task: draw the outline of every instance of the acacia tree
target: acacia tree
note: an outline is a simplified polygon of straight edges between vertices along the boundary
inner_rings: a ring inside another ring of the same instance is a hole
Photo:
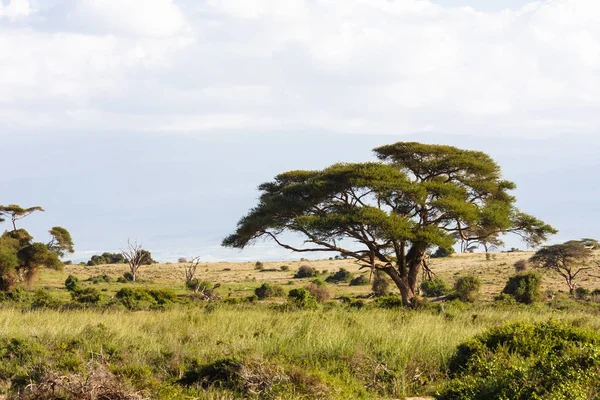
[[[44,211],[43,207],[37,206],[28,208],[24,208],[18,205],[12,204],[6,206],[0,205],[0,222],[4,222],[3,216],[10,218],[13,226],[13,231],[17,231],[16,225],[16,221],[24,218],[36,211]]]
[[[53,237],[52,241],[48,244],[33,241],[33,237],[23,228],[17,229],[15,222],[36,211],[43,211],[42,207],[33,207],[26,209],[16,205],[0,206],[0,215],[7,216],[12,220],[13,230],[4,232],[0,237],[0,290],[4,291],[11,290],[20,281],[31,282],[37,274],[40,268],[48,268],[59,270],[64,266],[59,257],[60,253],[66,251],[73,252],[73,241],[68,231],[60,227],[53,228],[50,232]],[[0,222],[5,220],[0,217]]]
[[[69,232],[65,228],[56,226],[52,228],[49,232],[52,238],[50,242],[47,245],[48,249],[56,254],[60,257],[64,257],[67,253],[74,254],[74,245],[73,240]]]
[[[365,267],[386,273],[399,288],[404,305],[410,305],[417,289],[417,281],[429,248],[433,246],[445,247],[451,245],[457,236],[461,240],[475,240],[479,227],[486,235],[512,233],[519,235],[530,245],[538,245],[557,230],[534,217],[521,212],[514,206],[515,198],[508,193],[515,188],[514,183],[501,179],[499,166],[485,153],[460,149],[450,146],[421,144],[412,142],[401,142],[374,149],[380,162],[337,164],[320,171],[291,171],[280,174],[272,181],[258,186],[262,193],[258,205],[239,221],[236,232],[223,240],[223,246],[243,248],[259,239],[268,238],[284,248],[298,252],[337,252],[357,260]],[[305,239],[305,246],[297,246],[285,241],[282,234],[287,231],[301,234]]]
[[[536,268],[541,268],[554,271],[563,277],[569,288],[570,295],[574,293],[575,286],[574,280],[580,272],[591,269],[585,265],[594,252],[579,241],[570,241],[565,243],[545,247],[537,251],[529,260]]]

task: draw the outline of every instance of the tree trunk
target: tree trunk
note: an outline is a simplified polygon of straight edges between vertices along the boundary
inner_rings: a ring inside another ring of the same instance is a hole
[[[403,266],[402,262],[398,263],[397,268],[391,267],[385,268],[383,269],[390,277],[394,282],[399,290],[402,298],[403,304],[408,307],[412,307],[414,298],[417,292],[417,285],[419,273],[422,272],[423,262],[426,252],[426,248],[422,248],[417,246],[412,246],[406,255]]]

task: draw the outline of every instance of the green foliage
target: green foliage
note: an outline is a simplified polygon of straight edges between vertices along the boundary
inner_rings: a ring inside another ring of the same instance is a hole
[[[120,264],[127,263],[122,253],[112,253],[106,252],[101,255],[92,255],[90,260],[87,263],[88,266],[102,265],[111,264]]]
[[[285,291],[281,286],[277,285],[272,285],[268,283],[263,283],[262,285],[254,290],[254,293],[260,300],[273,297],[281,297],[285,295]]]
[[[98,275],[89,277],[86,281],[87,281],[93,284],[110,283],[112,282],[112,278],[105,274],[101,274],[103,275]]]
[[[289,266],[285,265],[281,265],[283,266],[280,266],[280,270],[285,272],[286,271],[290,270],[289,269]]]
[[[318,305],[317,299],[305,288],[298,288],[290,290],[288,294],[288,302],[294,306],[301,309],[307,309],[316,308]]]
[[[92,287],[87,287],[89,288],[80,289],[76,291],[72,291],[71,294],[73,301],[80,303],[89,304],[97,304],[101,301],[101,296],[97,289]]]
[[[539,300],[541,296],[540,292],[541,276],[534,272],[530,272],[528,273],[523,273],[510,277],[502,293],[513,296],[518,303],[530,304]]]
[[[19,261],[13,249],[9,248],[10,247],[0,245],[0,291],[10,291],[16,286],[18,278],[17,277],[16,267],[19,265]]]
[[[372,287],[372,290],[375,296],[385,296],[389,294],[390,280],[388,276],[383,272],[379,271],[375,271],[374,276]]]
[[[439,246],[435,252],[430,256],[433,258],[441,258],[448,257],[455,253],[454,247],[450,246]]]
[[[436,278],[429,280],[424,280],[421,284],[421,289],[424,296],[429,297],[436,297],[448,295],[451,291],[451,289],[445,281],[440,278]]]
[[[570,241],[565,243],[544,247],[537,251],[529,260],[535,267],[554,271],[561,275],[565,280],[569,288],[570,293],[573,293],[575,286],[574,280],[579,273],[587,269],[585,263],[592,257],[592,250],[579,241]]]
[[[300,279],[303,278],[307,278],[314,277],[319,275],[317,270],[314,268],[307,265],[301,265],[298,270],[294,276],[294,278]]]
[[[590,290],[587,289],[582,287],[577,287],[574,293],[576,298],[582,300],[583,300],[589,297],[591,294]]]
[[[458,278],[455,283],[454,288],[456,294],[461,301],[470,302],[476,301],[479,296],[481,287],[481,280],[477,277],[473,275],[466,275]]]
[[[31,307],[34,309],[47,308],[59,308],[62,304],[56,299],[47,291],[43,289],[39,289],[34,292],[33,299]]]
[[[72,275],[69,275],[65,281],[65,288],[70,292],[76,292],[80,290],[81,286],[78,278]]]
[[[344,268],[340,268],[337,272],[331,274],[326,278],[326,282],[330,283],[334,283],[347,282],[352,278],[352,273]]]
[[[349,284],[351,286],[361,286],[368,285],[369,283],[369,279],[366,274],[360,274],[351,280]]]
[[[128,309],[132,310],[151,309],[163,306],[166,306],[176,301],[177,297],[173,291],[167,290],[150,290],[146,289],[125,287],[121,289],[116,293],[115,298]]]
[[[402,299],[398,296],[392,295],[385,295],[376,298],[374,303],[377,307],[387,309],[393,309],[403,307]]]
[[[52,228],[49,232],[52,237],[51,241],[49,242],[47,246],[49,250],[55,253],[60,257],[64,257],[66,254],[70,254],[74,253],[74,245],[73,240],[69,232],[65,228],[57,226]]]
[[[593,393],[600,393],[600,381],[597,372],[600,367],[600,337],[597,332],[554,322],[538,324],[517,323],[494,328],[460,345],[449,363],[449,374],[453,379],[435,398],[442,400],[461,400],[508,399],[515,400],[546,399],[583,400],[597,396],[588,397]]]
[[[441,145],[433,145],[410,142],[399,142],[374,149],[380,162],[364,163],[340,163],[318,171],[290,171],[277,175],[274,179],[259,186],[261,193],[259,204],[240,220],[235,232],[223,240],[223,246],[242,248],[262,238],[270,238],[290,250],[307,251],[281,242],[283,232],[289,231],[304,235],[309,250],[335,252],[362,262],[375,260],[391,267],[389,271],[406,300],[416,291],[417,275],[429,247],[449,248],[453,243],[458,232],[465,241],[477,239],[481,233],[517,233],[530,245],[540,244],[557,230],[534,217],[523,213],[515,207],[516,200],[509,192],[515,188],[514,183],[502,180],[499,166],[485,153]],[[356,245],[351,249],[342,247],[345,239],[349,239]]]

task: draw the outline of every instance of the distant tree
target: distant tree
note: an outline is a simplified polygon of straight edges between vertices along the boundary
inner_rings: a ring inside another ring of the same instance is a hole
[[[587,248],[591,250],[597,249],[600,248],[600,244],[596,239],[588,238],[584,238],[580,240],[573,240],[566,243],[578,243]]]
[[[197,269],[200,262],[200,257],[193,257],[184,267],[185,277],[185,281],[186,287],[192,290],[196,293],[200,290],[200,282],[196,276]]]
[[[63,265],[57,252],[73,250],[73,243],[70,235],[66,229],[58,227],[53,228],[50,232],[53,237],[51,241],[52,245],[34,241],[32,236],[23,228],[17,229],[16,222],[36,211],[44,211],[41,207],[24,208],[13,204],[8,206],[0,206],[0,220],[5,221],[7,216],[12,222],[13,230],[4,232],[0,237],[0,290],[5,291],[13,289],[19,281],[29,284],[37,275],[40,268],[62,269]]]
[[[51,241],[47,245],[48,249],[56,254],[60,257],[64,257],[67,253],[71,254],[74,253],[74,244],[72,238],[70,234],[65,228],[61,227],[53,227],[49,232],[52,237]]]
[[[592,250],[583,245],[580,241],[570,241],[562,244],[553,245],[544,247],[536,252],[529,260],[535,267],[554,271],[563,277],[569,288],[570,295],[574,293],[575,287],[574,280],[580,272],[591,269],[592,268],[586,266],[586,262],[592,257]]]
[[[16,221],[24,218],[36,211],[44,211],[43,207],[37,206],[28,208],[24,208],[18,205],[12,204],[6,206],[0,205],[0,222],[4,222],[4,216],[9,218],[11,220],[13,227],[13,231],[17,231],[16,225]]]
[[[135,282],[137,277],[139,268],[143,265],[151,264],[152,259],[149,251],[142,249],[142,245],[134,241],[128,240],[126,249],[122,250],[122,254],[124,258],[129,265],[131,276],[131,281]]]
[[[439,246],[436,250],[431,256],[431,258],[441,258],[448,257],[456,252],[452,246]]]
[[[516,208],[516,198],[509,193],[515,188],[514,183],[502,179],[499,166],[485,153],[441,145],[433,145],[410,142],[401,142],[374,149],[380,162],[362,163],[340,163],[318,171],[289,171],[276,176],[274,180],[258,186],[262,192],[258,205],[239,221],[236,231],[222,241],[225,247],[243,248],[261,239],[269,239],[286,249],[297,252],[333,252],[356,259],[363,268],[378,269],[388,275],[400,291],[403,304],[410,306],[418,288],[418,279],[429,249],[434,246],[448,247],[456,240],[472,240],[478,238],[478,228],[487,235],[513,233],[518,235],[530,245],[537,245],[557,231],[539,219],[523,213]],[[302,235],[307,245],[302,247],[285,242],[284,231]],[[352,248],[343,244],[352,242]]]

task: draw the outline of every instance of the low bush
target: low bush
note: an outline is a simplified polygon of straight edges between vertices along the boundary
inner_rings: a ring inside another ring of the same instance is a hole
[[[285,265],[281,265],[283,266],[280,266],[280,270],[285,272],[286,271],[290,270],[289,269],[289,266]]]
[[[135,288],[135,289],[126,287],[121,289],[116,293],[115,298],[128,309],[132,310],[149,309],[165,306],[176,301],[177,297],[175,293],[169,290],[157,290],[159,289],[152,290]]]
[[[330,274],[326,279],[326,282],[333,283],[347,282],[352,278],[352,274],[347,270],[344,268],[340,268],[339,270],[334,273]],[[327,271],[324,272],[327,273]]]
[[[264,264],[262,262],[258,261],[255,264],[254,269],[260,271],[264,270]]]
[[[384,296],[381,296],[376,299],[375,299],[374,303],[377,307],[387,309],[393,309],[403,307],[403,305],[401,297],[393,295],[388,295]]]
[[[476,301],[479,296],[481,287],[481,281],[478,277],[471,275],[467,275],[458,278],[455,283],[454,288],[456,294],[461,301],[472,302]]]
[[[505,287],[502,292],[502,293],[513,296],[516,302],[527,304],[533,303],[541,298],[540,290],[541,280],[541,276],[533,271],[528,273],[522,273],[509,278]]]
[[[316,308],[318,305],[317,299],[305,288],[297,288],[291,290],[288,294],[288,302],[292,305],[298,308],[303,309],[307,309]]]
[[[583,300],[584,300],[591,296],[592,293],[588,289],[581,287],[577,287],[575,290],[574,294],[576,299]]]
[[[81,286],[78,278],[72,275],[69,275],[65,281],[65,288],[70,292],[76,292],[80,290]]]
[[[430,280],[424,280],[421,284],[421,289],[424,296],[429,297],[436,297],[448,295],[451,291],[451,289],[447,283],[443,280],[439,278],[435,278]]]
[[[316,269],[307,265],[301,265],[298,270],[294,276],[294,278],[300,279],[303,278],[308,278],[318,276],[318,273]]]
[[[105,274],[101,275],[98,275],[89,277],[86,281],[87,281],[93,284],[109,283],[112,281],[111,277]]]
[[[276,285],[272,285],[268,283],[263,283],[262,285],[254,290],[254,293],[260,300],[273,297],[282,297],[285,293],[284,289],[280,286]]]
[[[365,275],[367,274],[361,274],[352,279],[349,284],[351,286],[364,286],[369,284],[369,278]]]
[[[600,390],[600,382],[597,372],[600,367],[600,336],[597,332],[556,322],[537,324],[517,323],[494,328],[460,345],[449,362],[449,374],[452,379],[435,397],[441,400],[459,400],[510,399],[515,400],[538,399],[565,399],[582,400],[596,397]]]
[[[79,303],[88,304],[97,304],[101,301],[101,296],[96,288],[88,287],[89,288],[81,289],[71,293],[72,298],[75,302]]]
[[[390,285],[390,278],[383,272],[379,271],[375,271],[372,287],[373,294],[376,296],[387,296],[390,291],[389,289]]]

